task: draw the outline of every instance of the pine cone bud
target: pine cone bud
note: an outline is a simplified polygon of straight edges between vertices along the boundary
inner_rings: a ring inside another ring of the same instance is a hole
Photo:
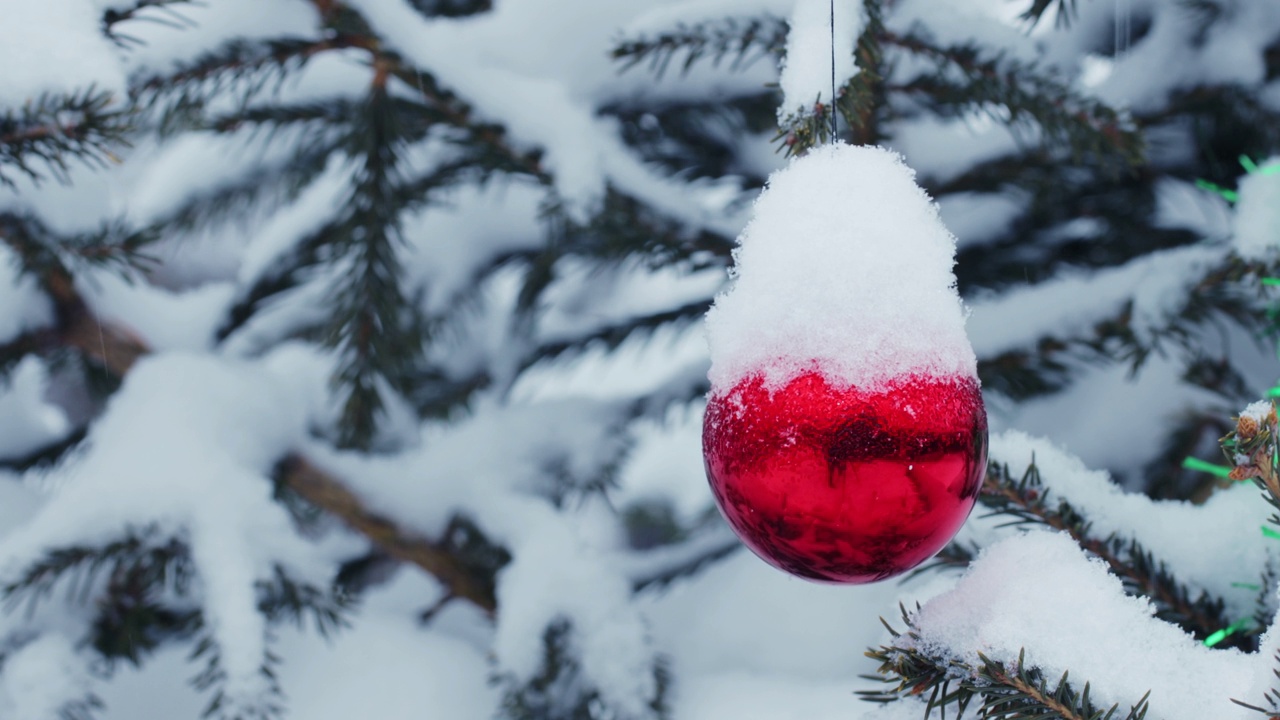
[[[1257,468],[1251,465],[1241,465],[1232,469],[1229,474],[1229,479],[1235,481],[1240,481],[1259,476]]]
[[[1257,420],[1250,416],[1245,415],[1238,418],[1236,433],[1239,439],[1246,441],[1256,437],[1259,430],[1259,424]]]

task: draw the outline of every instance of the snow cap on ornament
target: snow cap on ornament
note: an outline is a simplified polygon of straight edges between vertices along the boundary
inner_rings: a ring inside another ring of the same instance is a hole
[[[864,583],[899,575],[930,558],[954,536],[974,506],[986,465],[987,428],[973,351],[964,332],[964,312],[953,277],[955,240],[899,155],[883,149],[838,144],[816,148],[771,177],[735,250],[734,286],[718,297],[707,318],[711,355],[711,388],[702,434],[707,476],[721,512],[745,544],[766,562],[800,577],[821,582]]]
[[[744,377],[760,373],[773,388],[808,370],[819,370],[833,384],[874,390],[903,375],[918,374],[940,377],[976,377],[976,358],[964,330],[965,315],[954,277],[955,238],[942,223],[935,206],[898,154],[878,147],[837,144],[817,147],[770,177],[734,252],[733,286],[717,298],[707,317],[712,393],[727,390]]]

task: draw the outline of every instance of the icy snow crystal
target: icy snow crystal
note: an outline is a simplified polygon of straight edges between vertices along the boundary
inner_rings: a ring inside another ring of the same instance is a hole
[[[976,359],[964,331],[965,316],[953,275],[955,239],[939,219],[937,209],[898,155],[884,149],[840,144],[818,148],[770,177],[768,186],[755,203],[753,218],[739,238],[733,288],[718,297],[706,320],[712,361],[710,374],[713,390],[727,389],[743,378],[760,372],[770,384],[780,384],[804,371],[818,368],[836,385],[874,389],[904,374],[976,377]]]

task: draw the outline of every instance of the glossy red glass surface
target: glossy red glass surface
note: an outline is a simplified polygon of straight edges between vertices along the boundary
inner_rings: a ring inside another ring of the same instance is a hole
[[[770,393],[758,377],[745,379],[727,393],[714,394],[709,402],[703,428],[703,448],[708,478],[722,513],[747,546],[773,566],[808,580],[837,583],[866,583],[898,575],[929,559],[955,535],[974,506],[986,465],[987,423],[979,387],[974,379],[907,377],[879,393],[835,389],[819,374],[809,372]]]

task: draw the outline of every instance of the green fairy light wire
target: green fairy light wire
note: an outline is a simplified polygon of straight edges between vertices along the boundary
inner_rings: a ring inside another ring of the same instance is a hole
[[[1184,468],[1207,473],[1224,479],[1229,477],[1231,468],[1223,465],[1212,463],[1192,457],[1187,457],[1182,464]],[[1202,641],[1206,647],[1215,647],[1233,634],[1249,628],[1252,624],[1250,619],[1244,618],[1211,634]],[[1238,160],[1246,172],[1251,175],[1280,175],[1280,163],[1272,163],[1262,168],[1252,159],[1245,155],[1241,155]],[[1195,182],[1196,187],[1216,193],[1232,204],[1239,201],[1239,192],[1198,178]],[[1280,532],[1264,525],[1259,527],[1262,535],[1267,539],[1280,540]],[[1275,287],[1280,286],[1280,277],[1262,277],[1259,282],[1264,286]],[[1232,583],[1233,587],[1257,591],[1261,587],[1251,583]],[[1280,384],[1267,390],[1266,396],[1273,399],[1280,398]],[[1268,314],[1275,318],[1280,312],[1273,308]]]
[[[1228,478],[1231,468],[1223,465],[1212,463],[1193,457],[1186,457],[1181,466],[1190,470],[1208,473],[1220,478]],[[1274,162],[1260,167],[1253,159],[1246,155],[1240,155],[1238,161],[1248,175],[1280,175],[1280,162]],[[1239,193],[1235,190],[1229,189],[1203,179],[1196,179],[1195,187],[1215,193],[1232,203],[1239,201]],[[1263,286],[1280,287],[1280,277],[1264,277],[1259,279]],[[1272,399],[1280,398],[1280,384],[1267,389],[1266,396]],[[1280,311],[1273,309],[1267,313],[1274,319],[1280,315]]]
[[[1258,166],[1256,162],[1246,155],[1242,155],[1237,159],[1247,173],[1253,175],[1271,175],[1280,174],[1280,163],[1273,163],[1263,167]],[[1238,201],[1239,197],[1238,192],[1203,179],[1198,179],[1194,182],[1196,187],[1213,192],[1233,203]]]
[[[1201,642],[1207,647],[1212,647],[1220,643],[1231,635],[1252,626],[1252,619],[1244,618],[1211,634]],[[1263,536],[1272,539],[1280,540],[1280,533],[1263,524],[1260,529]],[[1253,583],[1233,582],[1231,586],[1255,591],[1261,591],[1261,586]]]

